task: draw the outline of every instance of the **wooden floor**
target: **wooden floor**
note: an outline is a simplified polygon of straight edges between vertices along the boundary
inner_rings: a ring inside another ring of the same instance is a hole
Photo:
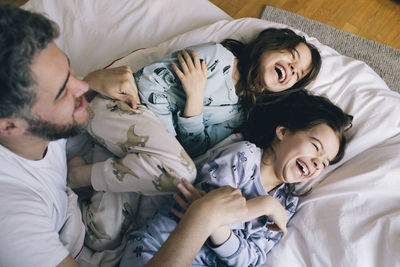
[[[303,16],[351,33],[400,49],[400,0],[208,0],[223,10],[229,15],[234,18],[251,17],[259,18],[264,5],[268,5],[298,14]]]
[[[209,0],[224,11],[233,18],[252,17],[259,17],[264,6],[267,5],[275,7],[298,14],[348,32],[400,49],[400,0]],[[0,3],[13,3],[17,5],[23,5],[27,0],[0,0]]]

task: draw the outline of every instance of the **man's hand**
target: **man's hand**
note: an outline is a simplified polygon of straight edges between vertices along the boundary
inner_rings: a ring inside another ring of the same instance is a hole
[[[229,186],[225,186],[210,192],[196,200],[190,205],[180,222],[160,249],[146,265],[146,267],[161,266],[190,266],[199,250],[211,233],[221,226],[229,224],[238,221],[247,214],[246,201],[239,189],[235,189]]]
[[[191,203],[200,198],[206,194],[206,192],[202,190],[199,190],[196,188],[190,183],[185,179],[182,179],[181,183],[177,184],[177,189],[181,192],[186,199],[186,201],[182,198],[176,193],[172,196],[175,200],[183,209],[187,210]],[[180,212],[175,209],[172,209],[172,213],[177,216],[177,217],[182,218],[184,214]]]
[[[275,222],[271,225],[267,225],[267,228],[273,231],[278,231],[282,232],[282,239],[287,233],[287,226],[288,217],[287,212],[280,202],[271,196],[265,196],[264,201],[267,212],[266,213],[267,216]]]
[[[136,108],[140,101],[136,84],[130,67],[128,66],[122,66],[120,67],[105,69],[97,70],[87,75],[84,80],[89,83],[89,87],[93,90],[102,95],[110,98],[120,100],[126,102],[132,106],[132,108]]]
[[[242,219],[248,212],[246,204],[246,200],[242,195],[240,190],[228,186],[224,186],[210,192],[193,202],[189,207],[184,217],[189,216],[192,214],[197,213],[202,220],[207,220],[207,224],[213,230],[220,226],[227,225],[236,222],[241,221]]]

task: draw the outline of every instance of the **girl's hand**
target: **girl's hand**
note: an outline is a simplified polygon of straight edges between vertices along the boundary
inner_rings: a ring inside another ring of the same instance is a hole
[[[185,117],[190,117],[200,115],[202,111],[204,95],[204,90],[207,80],[207,68],[204,60],[200,60],[198,56],[195,51],[191,50],[191,57],[185,49],[182,53],[178,55],[178,59],[182,70],[180,70],[176,64],[172,62],[172,66],[174,70],[181,82],[187,97],[185,109],[183,115]]]
[[[136,108],[140,101],[136,84],[132,74],[131,68],[128,66],[123,66],[107,69],[103,69],[97,70],[87,75],[84,80],[89,83],[89,87],[98,93],[104,96],[114,99],[120,100],[128,103],[132,108]]]
[[[187,210],[191,203],[205,195],[206,193],[205,191],[196,189],[194,186],[185,179],[182,179],[182,182],[177,185],[178,190],[183,194],[187,201],[186,201],[177,194],[175,193],[173,196],[175,200],[183,209]],[[172,209],[172,213],[177,216],[177,217],[182,218],[184,214],[180,212],[175,209]]]
[[[68,170],[67,181],[67,186],[68,186],[73,189],[76,188],[85,187],[91,185],[91,169],[92,165],[89,165],[82,156],[76,156],[74,157],[68,161],[67,166]]]

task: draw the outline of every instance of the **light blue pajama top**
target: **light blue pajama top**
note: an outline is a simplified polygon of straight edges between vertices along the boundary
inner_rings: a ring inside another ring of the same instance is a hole
[[[215,188],[227,185],[241,189],[242,193],[248,200],[259,196],[268,195],[262,185],[260,175],[260,166],[262,150],[251,143],[246,141],[241,141],[212,151],[208,161],[198,173],[198,179],[197,188],[209,191]],[[280,239],[282,233],[269,230],[265,226],[273,222],[266,216],[262,216],[245,223],[235,223],[231,225],[232,233],[229,239],[218,247],[213,247],[207,242],[202,247],[191,266],[256,266],[266,262],[266,255]],[[120,266],[144,266],[160,248],[177,225],[178,219],[169,213],[175,202],[172,201],[162,209],[142,228],[129,234],[127,246]],[[295,213],[298,202],[298,197],[288,195],[288,187],[285,183],[269,193],[275,198],[286,208],[289,219]]]
[[[231,134],[234,128],[238,127],[242,121],[238,100],[232,80],[232,69],[234,61],[234,55],[227,49],[220,44],[214,43],[207,43],[187,48],[194,50],[198,55],[200,59],[205,60],[208,69],[207,74],[207,82],[204,90],[203,113],[197,116],[186,118],[181,116],[184,110],[186,101],[186,95],[179,79],[172,68],[171,62],[175,62],[179,66],[177,56],[181,51],[174,52],[170,56],[155,62],[141,69],[134,74],[142,103],[146,105],[151,111],[155,113],[166,127],[170,133],[177,137],[180,142],[189,154],[194,157],[202,154],[217,143]]]

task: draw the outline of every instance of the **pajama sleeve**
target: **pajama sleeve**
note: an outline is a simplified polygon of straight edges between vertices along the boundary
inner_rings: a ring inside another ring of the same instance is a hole
[[[210,159],[204,166],[199,173],[201,181],[199,187],[205,191],[209,191],[221,186],[228,185],[241,189],[243,195],[248,199],[261,195],[262,190],[258,189],[261,185],[255,181],[260,177],[254,177],[260,175],[256,171],[260,163],[262,151],[253,144],[243,141],[212,151]],[[280,239],[281,233],[270,231],[265,227],[267,223],[272,223],[267,216],[262,216],[248,222],[231,224],[231,234],[227,241],[217,247],[213,246],[210,242],[207,242],[208,247],[216,254],[218,258],[229,266],[258,266],[266,261],[266,255],[270,250]],[[286,190],[276,192],[275,196],[281,194],[283,198],[286,198]]]
[[[192,117],[186,118],[178,115],[177,122],[177,138],[190,156],[195,157],[201,155],[209,149],[228,136],[232,134],[234,130],[239,126],[241,122],[241,118],[239,114],[235,117],[229,120],[217,124],[213,124],[206,126],[204,124],[203,114]],[[234,109],[237,107],[228,107]]]
[[[253,150],[257,150],[255,145],[245,141],[235,143],[212,151],[208,161],[204,164],[199,173],[199,183],[196,185],[207,192],[219,187],[227,185],[240,189],[250,180],[253,173],[255,161],[253,154]]]
[[[213,247],[209,246],[216,254],[221,261],[225,262],[227,266],[258,266],[266,262],[266,255],[274,245],[278,242],[280,235],[278,235],[277,240],[272,240],[268,229],[264,227],[265,228],[252,233],[248,236],[243,235],[243,230],[232,230],[231,236],[226,242],[221,245],[217,247]]]
[[[97,97],[91,102],[91,106],[94,111],[94,116],[89,123],[88,131],[95,140],[115,156],[102,162],[95,163],[92,167],[91,181],[94,188],[98,191],[127,192],[140,192],[147,195],[151,195],[176,191],[176,185],[183,177],[192,183],[196,176],[196,170],[193,162],[174,136],[169,133],[155,115],[142,105],[136,110],[131,109],[128,105],[120,101],[105,99],[101,97]]]

